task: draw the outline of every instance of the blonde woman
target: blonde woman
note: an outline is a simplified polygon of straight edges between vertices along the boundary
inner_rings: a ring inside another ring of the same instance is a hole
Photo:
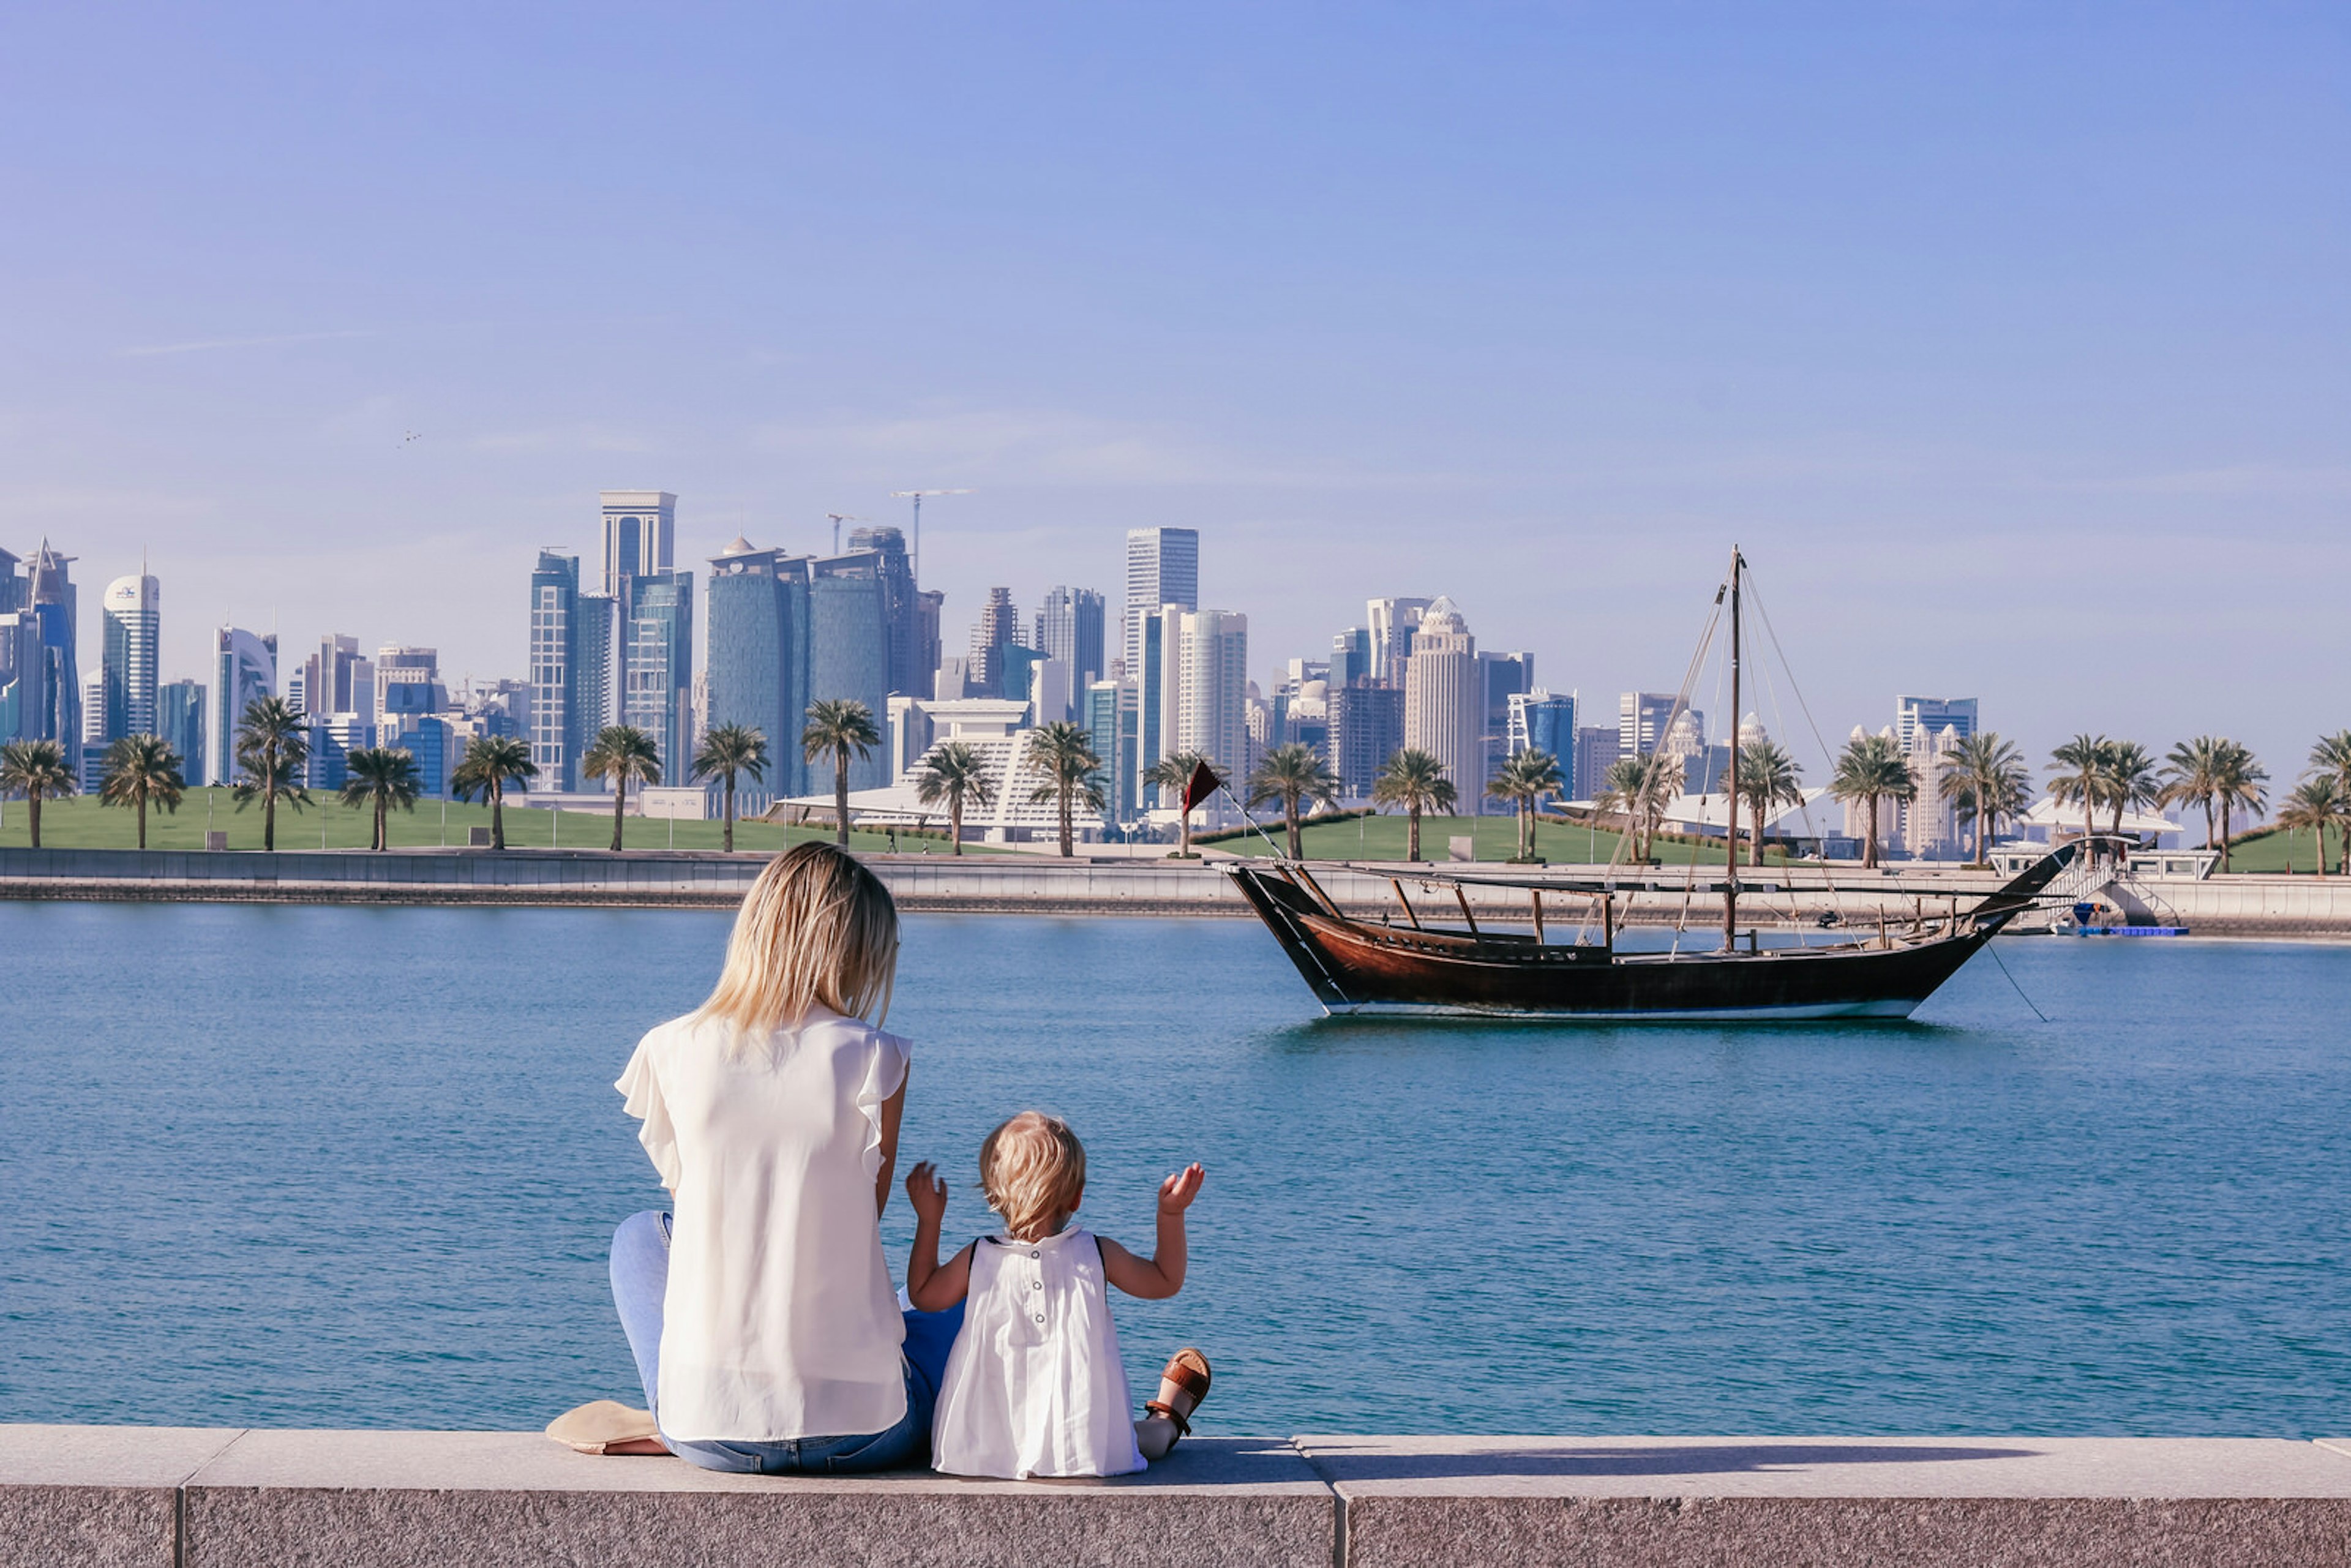
[[[925,1458],[936,1390],[959,1315],[901,1312],[883,1259],[877,1221],[890,1194],[908,1072],[908,1042],[878,1028],[890,1001],[899,940],[893,903],[880,881],[844,852],[811,843],[779,855],[755,883],[737,919],[719,983],[702,1007],[646,1034],[617,1083],[673,1206],[632,1216],[616,1232],[611,1264],[616,1304],[639,1368],[658,1437],[605,1445],[604,1451],[670,1452],[705,1469],[765,1473],[868,1470],[918,1464]]]

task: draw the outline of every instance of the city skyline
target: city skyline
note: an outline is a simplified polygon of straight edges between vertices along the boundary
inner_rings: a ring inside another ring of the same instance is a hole
[[[2351,220],[2324,199],[2350,144],[2339,18],[2273,9],[1776,17],[1699,5],[1649,23],[1586,13],[1378,13],[1333,29],[1287,13],[1205,6],[1182,16],[941,14],[919,38],[864,15],[579,16],[561,52],[513,18],[185,16],[125,30],[71,11],[23,19],[0,119],[28,153],[4,176],[23,238],[0,263],[14,298],[0,443],[21,486],[11,550],[66,539],[92,589],[148,561],[167,588],[162,674],[208,679],[214,627],[434,645],[453,680],[519,674],[508,584],[543,543],[597,559],[581,497],[654,483],[677,493],[676,559],[702,560],[734,538],[822,554],[836,514],[909,527],[905,488],[956,487],[925,508],[924,587],[945,592],[951,648],[990,587],[1118,586],[1125,528],[1188,527],[1215,540],[1198,599],[1249,615],[1258,680],[1291,651],[1317,654],[1372,596],[1451,596],[1491,645],[1533,650],[1552,685],[1593,698],[1672,681],[1729,545],[1740,542],[1815,710],[1876,716],[1882,689],[1977,692],[2036,756],[2078,727],[2147,737],[2232,732],[2276,764],[2338,716],[2351,442],[2340,426],[2351,331],[2338,285]],[[623,213],[642,226],[626,246],[590,242],[583,225]],[[653,122],[595,107],[649,91],[672,108]],[[84,605],[80,667],[96,666],[94,606]]]

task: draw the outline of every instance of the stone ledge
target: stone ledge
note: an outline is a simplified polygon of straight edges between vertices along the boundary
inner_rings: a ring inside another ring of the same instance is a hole
[[[2319,1444],[2266,1439],[1816,1438],[1389,1438],[1303,1436],[1296,1443],[1341,1498],[1348,1568],[1459,1563],[1489,1568],[1564,1562],[1643,1568],[1824,1568],[1962,1564],[1974,1568],[2035,1568],[2054,1563],[2088,1568],[2281,1568],[2351,1563],[2351,1459]]]
[[[1479,1568],[1560,1563],[1682,1568],[1937,1564],[2257,1568],[2351,1563],[2351,1439],[1301,1437],[1293,1440],[1194,1438],[1144,1475],[1099,1481],[978,1482],[920,1472],[837,1479],[716,1475],[668,1459],[576,1456],[536,1434],[0,1426],[0,1563],[186,1568],[667,1562],[712,1566],[881,1562],[1040,1564],[1475,1564]]]

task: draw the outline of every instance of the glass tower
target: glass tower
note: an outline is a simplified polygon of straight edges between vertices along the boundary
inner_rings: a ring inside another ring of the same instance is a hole
[[[130,735],[157,735],[158,654],[160,633],[160,584],[153,576],[119,578],[109,585],[102,599],[102,646],[103,739],[109,743]]]
[[[223,627],[217,631],[214,722],[212,728],[212,782],[225,784],[235,781],[235,738],[247,706],[254,701],[275,695],[277,643],[275,633],[262,637],[239,628]]]
[[[768,743],[768,767],[764,782],[750,786],[746,804],[759,810],[765,798],[798,796],[808,792],[806,765],[799,740],[809,702],[810,562],[778,549],[757,550],[740,537],[712,561],[707,590],[706,670],[709,726],[737,725],[761,731]]]
[[[870,551],[815,559],[810,566],[808,700],[855,699],[867,705],[877,730],[886,729],[890,678],[887,603],[881,555]],[[887,787],[892,779],[886,743],[851,765],[850,789],[867,789]],[[822,792],[834,787],[831,764],[819,762],[810,768],[809,793]],[[794,724],[789,743],[797,747],[800,726]]]
[[[637,578],[627,608],[625,649],[622,662],[622,721],[651,737],[662,759],[664,784],[684,784],[691,770],[693,578],[686,572],[668,571]]]

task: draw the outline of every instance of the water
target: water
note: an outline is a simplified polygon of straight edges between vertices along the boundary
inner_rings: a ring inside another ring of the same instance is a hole
[[[984,1130],[1031,1103],[1068,1114],[1089,1143],[1092,1228],[1147,1247],[1157,1178],[1190,1156],[1207,1163],[1187,1288],[1175,1301],[1117,1306],[1136,1378],[1177,1343],[1198,1342],[1217,1364],[1210,1431],[2313,1434],[2341,1426],[2351,1387],[2343,1130],[2351,1124],[2351,948],[2310,946],[2006,940],[1998,950],[2047,1023],[1980,957],[1910,1026],[1572,1029],[1324,1021],[1260,930],[1244,923],[914,917],[893,1022],[917,1040],[902,1159],[938,1158],[956,1180],[949,1238],[984,1228],[969,1183]],[[20,904],[0,904],[9,988],[0,1009],[0,1419],[515,1427],[594,1396],[638,1397],[605,1288],[603,1246],[616,1220],[661,1197],[609,1084],[641,1030],[695,1003],[712,979],[727,923],[720,913]],[[894,1270],[912,1227],[901,1196],[883,1228]]]

